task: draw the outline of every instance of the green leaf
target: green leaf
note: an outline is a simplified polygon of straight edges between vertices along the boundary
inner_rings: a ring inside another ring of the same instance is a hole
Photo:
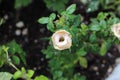
[[[15,8],[17,9],[21,7],[22,5],[22,1],[20,0],[15,0]]]
[[[22,77],[22,72],[20,71],[16,71],[13,76],[14,79],[17,79]]]
[[[13,57],[12,55],[12,58],[15,64],[19,65],[20,64],[20,60],[19,57],[14,55]]]
[[[120,16],[120,5],[119,6],[118,4],[117,11]]]
[[[2,49],[6,52],[8,52],[9,47],[7,47],[4,45],[3,44]]]
[[[29,0],[15,0],[15,8],[18,9],[22,7],[24,7],[28,5],[33,1]]]
[[[81,76],[78,72],[78,74],[75,74],[73,80],[86,80],[86,76],[82,75]]]
[[[34,75],[34,71],[32,70],[28,70],[27,77],[30,78]]]
[[[23,5],[24,7],[29,5],[32,1],[33,0],[20,0],[23,1]]]
[[[80,56],[84,56],[88,53],[83,49],[85,48],[81,48],[77,50],[76,54]]]
[[[50,14],[50,17],[49,17],[52,21],[56,18],[56,14],[54,13]]]
[[[12,54],[19,54],[20,57],[23,63],[26,65],[26,60],[25,56],[26,58],[26,54],[23,50],[22,47],[13,40],[14,41],[9,42],[7,45],[9,48],[8,52]]]
[[[97,0],[92,0],[94,1],[89,1],[88,4],[86,12],[89,12],[87,13],[92,12],[98,10],[99,6],[99,1]]]
[[[48,17],[43,17],[39,19],[38,18],[38,22],[42,24],[44,24],[48,23],[49,19]]]
[[[86,80],[86,76],[82,75],[81,77],[80,75],[80,80]]]
[[[65,10],[66,4],[67,4],[69,0],[60,0],[62,1],[54,0],[43,0],[46,4],[46,5],[48,8],[49,9],[53,11],[58,11],[56,12],[60,13]]]
[[[88,26],[82,23],[81,25],[80,34],[85,35],[86,36],[88,32]]]
[[[105,55],[107,51],[106,42],[103,42],[100,49],[100,55],[103,56]]]
[[[54,25],[52,21],[53,20],[49,20],[48,24],[47,25],[47,29],[53,32],[54,30]]]
[[[99,31],[100,29],[100,28],[98,24],[94,24],[90,25],[90,30],[95,31]]]
[[[80,75],[81,74],[77,73],[75,74],[74,75],[73,80],[79,80],[80,76]]]
[[[89,2],[87,0],[79,0],[85,5]]]
[[[1,46],[0,47],[0,55],[4,54],[3,53],[3,50]]]
[[[4,64],[4,60],[2,59],[0,59],[0,66],[1,68]],[[1,57],[0,56],[0,58],[1,58]]]
[[[46,59],[51,59],[49,58],[53,57],[54,53],[53,47],[52,46],[48,46],[46,51],[46,49],[44,49],[42,50],[43,54],[47,55],[46,56]]]
[[[94,33],[92,34],[91,34],[89,39],[91,43],[97,41],[97,38],[95,33]]]
[[[92,45],[91,43],[89,47],[88,45],[88,51],[95,53],[98,53],[99,49],[99,44],[97,43],[92,43]],[[87,45],[86,44],[86,46],[87,46]]]
[[[76,4],[73,4],[69,6],[66,10],[66,11],[68,14],[72,14],[76,9]]]
[[[35,79],[33,80],[50,80],[46,77],[47,76],[42,75],[35,77]]]
[[[26,73],[26,71],[24,67],[21,68],[22,73]]]
[[[82,29],[84,30],[88,30],[88,26],[86,24],[82,23],[81,26]]]
[[[71,25],[71,26],[78,27],[80,24],[81,19],[81,15],[70,15],[70,17],[68,18]]]
[[[0,47],[0,66],[1,68],[4,64],[5,60],[5,55],[1,46]]]
[[[56,79],[62,77],[63,73],[62,71],[58,70],[59,71],[54,71],[53,76],[54,74],[54,79]]]
[[[104,20],[108,15],[108,13],[106,13],[100,12],[97,17],[98,20]]]
[[[7,72],[0,72],[0,80],[11,80],[11,79],[13,75]]]
[[[107,25],[105,20],[101,20],[100,22],[100,26],[103,31],[105,30],[103,29],[105,29]]]
[[[112,18],[106,22],[109,22],[107,23],[112,25],[118,23],[119,23],[120,19],[119,21],[119,18],[115,17],[116,18]]]
[[[87,68],[88,64],[87,59],[84,57],[80,57],[79,60],[80,66],[85,67],[83,68]]]
[[[0,17],[0,26],[5,22],[3,18],[1,19]]]
[[[7,44],[7,45],[9,48],[8,52],[13,53],[13,54],[18,52],[22,52],[22,50],[19,44],[17,44],[15,40],[12,41]]]
[[[26,61],[26,54],[23,50],[20,54],[19,52],[19,55],[22,61],[25,65],[27,64]]]
[[[46,55],[46,59],[48,59],[52,57],[53,55],[51,52],[45,51],[44,52]],[[48,53],[46,53],[46,52],[47,52]]]

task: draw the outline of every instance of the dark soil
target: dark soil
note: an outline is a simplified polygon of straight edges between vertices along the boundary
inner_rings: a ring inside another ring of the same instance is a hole
[[[48,41],[41,40],[41,38],[46,37],[51,35],[51,34],[45,27],[45,25],[42,25],[37,22],[38,19],[43,16],[49,16],[49,15],[51,12],[47,9],[43,0],[33,0],[33,2],[28,6],[15,11],[14,6],[14,0],[3,0],[2,4],[1,2],[0,5],[0,17],[4,18],[5,20],[5,21],[0,27],[0,44],[3,44],[8,42],[14,39],[15,40],[20,44],[21,44],[23,48],[27,54],[27,64],[26,68],[29,69],[34,69],[35,71],[35,75],[39,75],[41,74],[51,77],[51,75],[49,71],[47,60],[45,59],[45,55],[43,55],[40,51],[48,45]],[[89,53],[87,57],[89,61],[88,67],[89,68],[85,69],[78,67],[75,68],[75,72],[79,72],[87,76],[87,80],[104,80],[104,79],[110,72],[108,71],[114,67],[115,59],[120,56],[118,50],[114,47],[116,46],[112,46],[107,55],[103,57],[98,56],[96,55],[90,54]],[[87,24],[91,21],[88,20],[92,17],[95,17],[97,14],[97,12],[91,13],[89,14],[85,13],[85,8],[86,8],[83,4],[76,2],[78,0],[73,0],[73,3],[71,0],[67,5],[74,3],[77,3],[77,7],[76,14],[82,14],[85,18],[84,22]],[[16,32],[17,30],[21,32],[25,29],[27,29],[28,33],[24,35],[22,34],[16,35]],[[21,28],[16,27],[16,23],[20,22],[18,21],[22,21],[24,24],[25,25]],[[22,65],[21,65],[17,67],[24,66]],[[13,69],[9,68],[12,69],[9,71],[13,71]],[[0,70],[2,70],[1,68]]]
[[[108,76],[112,71],[115,66],[116,59],[119,58],[120,58],[120,54],[118,50],[117,50],[115,46],[112,46],[110,50],[108,52],[104,57],[101,57],[97,55],[89,54],[87,56],[88,62],[89,60],[88,68],[86,69],[81,68],[77,67],[79,68],[76,67],[76,72],[81,72],[79,73],[83,74],[87,76],[87,80],[104,80],[107,76],[108,78]]]
[[[48,16],[50,12],[47,9],[43,1],[37,0],[33,1],[30,5],[24,8],[18,9],[20,10],[15,10],[14,7],[14,1],[7,0],[3,0],[3,1],[0,5],[0,16],[4,18],[6,16],[9,18],[5,20],[5,23],[0,26],[0,42],[1,44],[6,43],[14,39],[15,40],[20,44],[21,44],[24,50],[26,51],[27,55],[27,64],[29,64],[25,67],[28,68],[36,70],[36,75],[39,74],[46,74],[44,75],[48,76],[50,75],[48,71],[47,70],[47,62],[44,57],[44,56],[40,51],[47,46],[47,41],[44,41],[40,39],[44,37],[50,36],[50,32],[46,30],[45,26],[43,25],[41,25],[37,22],[38,18],[42,17],[43,16]],[[16,30],[20,30],[22,33],[22,31],[27,28],[28,29],[28,33],[25,35],[19,34],[21,35],[16,35]],[[18,28],[16,27],[16,23],[20,21],[22,21],[24,23],[24,27],[20,28]]]

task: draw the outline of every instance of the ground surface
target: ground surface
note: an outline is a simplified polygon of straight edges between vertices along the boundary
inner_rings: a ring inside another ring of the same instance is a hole
[[[47,60],[45,60],[45,56],[39,51],[47,46],[48,42],[46,41],[41,40],[41,38],[48,36],[52,35],[51,34],[45,27],[45,25],[41,25],[37,22],[38,18],[39,18],[43,16],[48,16],[50,12],[46,7],[42,0],[35,0],[28,6],[24,8],[17,10],[14,9],[14,0],[3,0],[3,1],[0,5],[0,17],[2,17],[5,19],[5,23],[0,26],[0,44],[3,44],[8,42],[14,39],[15,40],[20,44],[21,44],[24,50],[26,51],[27,55],[27,61],[28,65],[25,67],[28,69],[33,69],[36,71],[35,75],[43,74],[50,77],[51,75],[48,70]],[[113,69],[116,58],[120,57],[119,54],[118,50],[114,47],[116,46],[112,46],[108,53],[105,57],[101,57],[96,55],[87,54],[89,55],[87,57],[89,61],[89,65],[87,69],[85,69],[78,67],[75,68],[75,72],[79,72],[82,74],[86,75],[88,79],[86,80],[104,80],[104,79],[107,75],[111,73],[112,69]],[[77,9],[76,13],[82,14],[85,18],[85,23],[88,24],[91,17],[95,17],[97,14],[97,12],[88,14],[86,13],[85,12],[85,6],[84,6],[80,3],[79,3],[74,0],[68,3],[68,5],[72,3],[77,3]],[[19,27],[18,24],[23,26],[21,26]],[[9,71],[13,71],[12,69]]]

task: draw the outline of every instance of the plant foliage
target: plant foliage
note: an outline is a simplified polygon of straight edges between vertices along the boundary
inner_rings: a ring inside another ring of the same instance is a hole
[[[32,1],[33,0],[15,0],[15,8],[18,9],[22,7],[25,7],[29,5]]]
[[[62,1],[54,0],[44,0],[44,2],[45,2],[48,9],[59,12],[59,13],[65,10],[66,4],[67,4],[69,0],[60,0]]]
[[[118,23],[119,22],[119,18],[117,18],[114,14],[110,13],[106,13],[100,12],[96,18],[91,19],[91,23],[88,25],[82,23],[80,14],[76,15],[77,14],[72,14],[75,12],[76,6],[75,4],[72,4],[64,11],[59,14],[58,17],[57,17],[55,13],[50,14],[50,16],[48,17],[43,17],[38,20],[39,23],[43,24],[47,24],[47,29],[54,33],[55,32],[58,30],[65,30],[71,33],[72,37],[72,47],[69,49],[64,50],[60,51],[53,48],[52,42],[50,39],[50,45],[46,48],[48,49],[43,49],[42,51],[46,56],[47,59],[49,59],[49,64],[50,70],[53,76],[53,80],[74,80],[74,76],[78,73],[73,73],[76,66],[80,66],[84,68],[87,68],[88,66],[88,61],[86,57],[87,54],[93,53],[97,55],[104,56],[105,56],[107,52],[111,45],[117,43],[115,42],[119,42],[117,38],[113,36],[113,32],[112,34],[111,29],[112,24]],[[85,80],[85,78],[83,76],[81,79]],[[81,75],[77,76],[80,77]],[[91,6],[93,4],[92,2]]]

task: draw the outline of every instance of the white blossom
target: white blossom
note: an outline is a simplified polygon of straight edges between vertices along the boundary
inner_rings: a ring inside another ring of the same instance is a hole
[[[114,24],[111,29],[112,29],[112,31],[116,37],[120,38],[120,23],[116,24]]]
[[[71,47],[72,43],[72,38],[71,40],[72,37],[70,33],[64,30],[60,30],[56,31],[52,36],[52,39],[53,45],[55,49],[60,50],[69,49]]]

